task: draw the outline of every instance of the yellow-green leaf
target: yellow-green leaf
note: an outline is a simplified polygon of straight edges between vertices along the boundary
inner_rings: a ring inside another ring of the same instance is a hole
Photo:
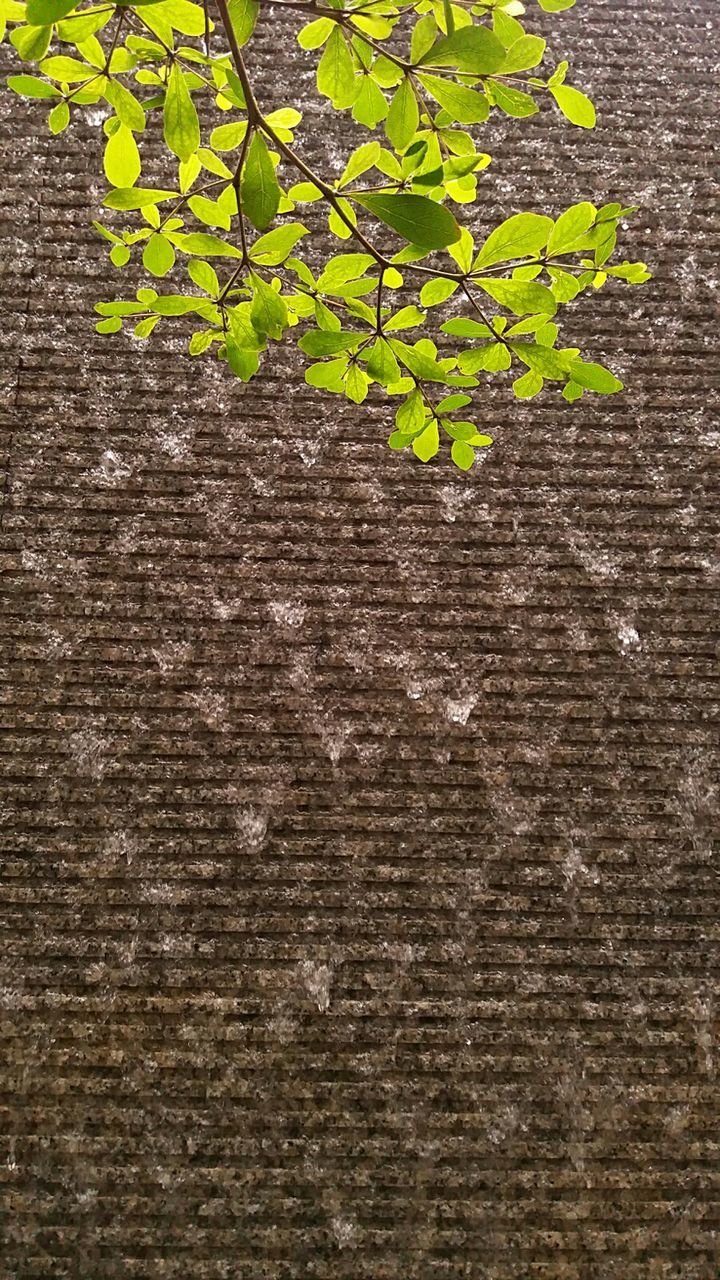
[[[143,264],[150,273],[157,277],[162,277],[170,271],[175,262],[175,253],[173,247],[165,237],[156,233],[149,238],[146,244],[143,255]]]
[[[403,152],[412,140],[417,130],[419,122],[419,113],[416,95],[408,78],[404,78],[401,84],[394,94],[385,123],[385,133],[397,152]]]
[[[440,77],[424,74],[417,77],[432,96],[453,119],[461,123],[480,123],[488,118],[489,108],[486,96],[468,87]]]
[[[346,40],[339,26],[335,25],[319,63],[317,71],[317,86],[320,93],[329,98],[336,109],[341,109],[351,106],[357,97],[361,86],[361,80],[355,77],[353,60]]]
[[[566,85],[558,85],[549,89],[563,114],[571,123],[584,128],[590,129],[595,127],[596,119],[596,112],[593,104],[587,96],[578,90]]]
[[[121,124],[108,139],[104,154],[104,171],[109,183],[114,187],[126,189],[133,187],[141,173],[141,161],[133,133],[125,124]]]
[[[274,168],[265,140],[259,132],[255,132],[249,147],[241,183],[241,202],[243,210],[254,225],[260,230],[264,230],[272,221],[278,210],[281,194]]]
[[[228,6],[233,28],[240,46],[244,45],[250,39],[255,27],[259,10],[258,0],[229,0]]]
[[[164,138],[170,150],[182,161],[187,161],[200,145],[200,132],[198,116],[187,85],[185,76],[177,64],[173,64],[169,75],[164,106]]]

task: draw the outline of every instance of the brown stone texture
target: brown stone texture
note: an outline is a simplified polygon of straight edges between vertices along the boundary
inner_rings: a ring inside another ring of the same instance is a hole
[[[479,394],[480,422],[498,441],[470,475],[388,452],[389,408],[378,396],[360,409],[306,387],[298,359],[279,351],[249,388],[186,353],[182,325],[162,328],[149,343],[94,334],[91,304],[126,287],[89,225],[102,195],[96,120],[49,139],[43,104],[2,96],[4,290],[2,431],[7,468],[2,529],[2,873],[0,1174],[3,1230],[2,1280],[712,1280],[720,1274],[717,799],[718,619],[717,106],[717,0],[582,0],[570,14],[530,14],[600,105],[597,131],[571,130],[550,107],[530,121],[495,121],[484,136],[497,159],[482,181],[477,232],[517,209],[557,212],[582,197],[642,205],[623,232],[622,253],[647,260],[657,275],[644,289],[614,285],[566,309],[563,333],[625,378],[626,393],[567,406],[553,389],[521,406],[502,377]],[[339,141],[310,91],[314,54],[274,51],[269,18],[249,56],[268,96],[307,107],[298,142],[335,172],[361,131],[346,126]]]

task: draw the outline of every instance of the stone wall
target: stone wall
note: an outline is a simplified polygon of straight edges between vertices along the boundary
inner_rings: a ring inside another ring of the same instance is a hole
[[[311,391],[288,355],[245,389],[209,363],[192,362],[177,335],[141,343],[94,335],[91,304],[120,287],[89,224],[101,192],[96,136],[82,127],[49,141],[43,105],[2,97],[5,347],[0,420],[7,462],[2,531],[3,816],[0,1173],[5,1201],[3,1280],[301,1280],[714,1280],[719,1270],[717,971],[718,564],[717,153],[718,12],[715,0],[581,0],[571,13],[540,20],[601,107],[597,132],[574,131],[554,113],[492,126],[478,227],[525,207],[556,213],[583,197],[642,204],[622,246],[657,272],[644,289],[612,288],[567,309],[564,331],[625,378],[627,393],[567,406],[554,392],[521,407],[505,385],[487,392],[481,423],[498,441],[469,476],[388,452],[386,404],[357,408]],[[278,100],[306,100],[311,56],[291,52],[281,81],[266,32],[253,56]],[[319,154],[327,137],[314,104],[299,138]]]

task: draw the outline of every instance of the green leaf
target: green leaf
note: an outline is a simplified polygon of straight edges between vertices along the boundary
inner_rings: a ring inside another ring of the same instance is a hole
[[[67,127],[70,121],[70,110],[67,102],[61,101],[49,112],[48,123],[51,132],[55,135],[62,133]]]
[[[255,132],[249,147],[241,184],[241,202],[243,211],[258,230],[265,230],[277,213],[280,204],[281,194],[271,157],[264,139],[260,132]]]
[[[79,0],[28,0],[26,11],[26,21],[33,26],[41,26],[49,24],[53,24],[63,18],[75,8]]]
[[[452,445],[451,450],[451,456],[452,460],[459,469],[466,471],[471,468],[475,459],[475,454],[473,448],[465,442],[460,440],[455,440]]]
[[[532,398],[542,390],[543,384],[543,377],[535,371],[531,370],[513,383],[513,391],[516,397],[520,399],[527,399]]]
[[[488,101],[484,95],[472,89],[449,80],[426,74],[418,76],[421,83],[452,119],[461,123],[479,123],[487,120],[489,113]]]
[[[507,308],[518,316],[539,313],[555,314],[556,302],[550,290],[545,286],[532,282],[510,280],[475,279],[474,283],[485,291],[500,305]]]
[[[375,266],[375,260],[370,254],[357,252],[337,255],[329,260],[318,281],[319,288],[324,291],[333,291],[338,285],[342,285],[349,281],[355,281],[366,275],[368,269]]]
[[[307,368],[305,372],[305,380],[308,385],[343,393],[344,387],[342,379],[347,369],[348,358],[339,358],[320,364],[315,364]]]
[[[387,341],[378,338],[374,344],[367,365],[368,373],[382,385],[389,386],[401,380],[402,374],[394,354]]]
[[[147,317],[137,323],[133,331],[135,337],[142,339],[148,338],[160,320],[160,316],[155,316]]]
[[[410,305],[402,308],[390,318],[384,321],[383,327],[386,332],[395,332],[410,328],[415,327],[423,323],[425,319],[425,313],[421,311],[414,305]]]
[[[312,330],[304,334],[298,343],[298,347],[306,354],[312,357],[330,355],[356,346],[362,339],[363,334],[347,331],[333,332],[322,330]]]
[[[467,404],[471,403],[471,397],[464,394],[451,394],[443,399],[436,407],[437,414],[445,414],[466,406]]]
[[[393,431],[388,439],[388,445],[392,450],[397,451],[405,449],[411,443],[412,437],[401,432],[397,431]]]
[[[356,364],[351,364],[348,370],[345,380],[345,393],[348,399],[355,403],[360,404],[366,399],[370,383],[370,379],[366,375]]]
[[[388,103],[373,79],[369,77],[357,77],[356,82],[360,87],[352,107],[353,119],[371,129],[375,128],[386,116],[388,112]]]
[[[499,69],[505,58],[505,48],[495,35],[483,26],[465,26],[438,41],[420,60],[420,65],[449,66],[480,76],[491,74]]]
[[[426,249],[442,249],[460,238],[460,228],[452,214],[445,208],[426,197],[413,194],[379,194],[354,197],[355,201],[410,243]]]
[[[221,177],[225,177],[229,180],[233,177],[232,172],[224,162],[209,149],[201,147],[197,150],[196,157],[204,168],[216,175]]]
[[[103,200],[103,205],[111,209],[128,211],[140,209],[169,199],[178,198],[178,192],[156,189],[134,188],[125,189],[119,188],[109,193]]]
[[[62,82],[69,83],[87,80],[95,77],[97,69],[72,57],[60,56],[46,58],[40,65],[40,71],[52,79]]]
[[[416,22],[411,35],[410,60],[416,66],[437,40],[439,34],[437,24],[432,13],[428,13]]]
[[[562,12],[574,6],[576,0],[538,0],[540,7],[546,12]]]
[[[432,358],[423,351],[418,349],[418,344],[411,346],[395,338],[389,340],[393,351],[404,366],[417,378],[423,380],[444,383],[446,382],[446,374],[444,369]]]
[[[123,85],[117,80],[108,80],[103,95],[113,107],[118,117],[124,125],[136,132],[144,131],[146,121],[145,112],[137,98]]]
[[[226,342],[226,356],[227,362],[235,375],[245,382],[249,382],[259,368],[259,358],[256,350],[239,345],[233,338],[228,338]]]
[[[552,281],[552,292],[558,302],[565,303],[573,300],[582,289],[576,277],[569,273],[554,267],[548,267],[548,273]]]
[[[217,297],[220,292],[219,278],[213,268],[205,261],[192,259],[187,265],[188,274],[195,284],[213,297]]]
[[[302,203],[313,203],[323,198],[323,193],[313,183],[307,182],[302,182],[293,185],[288,191],[288,195],[291,200]]]
[[[419,112],[415,93],[408,78],[404,78],[392,99],[385,123],[385,133],[397,152],[403,152],[412,140],[418,128],[419,122]]]
[[[456,336],[485,338],[494,337],[494,332],[485,324],[466,317],[456,317],[442,324],[441,331]]]
[[[216,127],[210,135],[210,144],[215,150],[224,152],[236,149],[244,139],[247,129],[247,123],[243,121],[237,121]]]
[[[45,81],[30,75],[10,76],[7,81],[8,86],[15,92],[20,95],[32,98],[44,99],[59,97],[59,89]]]
[[[259,11],[259,5],[258,0],[229,0],[228,7],[232,25],[239,45],[243,46],[250,39],[255,27]]]
[[[110,255],[110,259],[114,266],[120,268],[126,265],[130,258],[131,254],[130,248],[123,243],[113,245]]]
[[[425,429],[412,440],[412,448],[415,455],[423,462],[431,460],[437,453],[439,449],[439,431],[437,421],[432,420]]]
[[[109,6],[101,5],[96,7],[77,12],[58,22],[56,29],[58,40],[78,44],[99,31],[110,21],[112,14]]]
[[[243,253],[233,245],[209,233],[200,233],[180,234],[172,233],[172,242],[184,253],[205,257],[214,256],[241,258]]]
[[[458,359],[458,366],[464,374],[474,374],[480,371],[493,373],[507,370],[511,364],[511,355],[506,345],[501,342],[494,342],[483,345],[483,347],[461,353]]]
[[[159,315],[170,316],[184,315],[201,310],[206,306],[205,301],[196,297],[189,297],[181,295],[162,295],[156,297],[154,301],[148,303],[148,307]]]
[[[156,233],[151,236],[147,242],[143,254],[143,265],[150,273],[157,277],[165,276],[172,268],[175,262],[175,253],[172,245],[164,236]]]
[[[598,363],[586,363],[580,360],[576,360],[570,364],[570,371],[573,381],[583,388],[591,390],[601,394],[612,394],[623,390],[623,383],[616,378],[608,369]]]
[[[119,188],[131,188],[140,176],[141,164],[139,152],[133,133],[126,125],[121,124],[108,139],[105,147],[103,163],[105,175],[112,186]]]
[[[353,60],[345,38],[339,26],[336,24],[317,67],[317,86],[320,93],[331,100],[333,106],[339,110],[350,106],[355,102],[361,87],[361,80],[355,77]]]
[[[25,61],[38,61],[44,58],[49,46],[52,35],[52,26],[23,26],[14,29],[10,36],[10,40],[21,58]]]
[[[281,264],[286,259],[300,239],[308,234],[308,230],[300,223],[292,222],[276,228],[262,236],[252,245],[249,252],[252,260],[267,266],[273,266]]]
[[[540,374],[543,378],[564,381],[568,375],[569,360],[553,349],[536,343],[513,343],[512,348],[517,357],[531,369]]]
[[[164,107],[164,127],[163,136],[170,150],[182,161],[188,160],[197,150],[200,144],[200,130],[197,112],[188,89],[187,78],[175,62],[169,74]]]
[[[120,331],[122,327],[122,320],[118,317],[111,317],[100,321],[95,325],[96,331],[100,334],[108,334]]]
[[[572,403],[582,397],[584,393],[583,388],[577,383],[573,381],[569,381],[563,389],[561,394],[567,402]]]
[[[631,284],[641,284],[653,277],[648,270],[646,264],[642,262],[636,262],[632,263],[626,261],[613,267],[607,267],[608,274],[614,277],[619,278]]]
[[[335,24],[330,18],[319,18],[305,26],[300,32],[297,37],[298,42],[303,49],[311,50],[321,47],[333,31]]]
[[[201,355],[210,348],[215,336],[215,331],[211,330],[197,331],[191,336],[188,346],[188,351],[191,356]]]
[[[499,70],[500,74],[506,75],[534,68],[543,60],[546,47],[546,41],[538,36],[524,34],[512,43]]]
[[[546,216],[533,213],[522,213],[510,217],[492,232],[481,249],[472,267],[475,270],[520,257],[539,255],[546,243],[554,224],[552,219]]]
[[[422,288],[420,294],[420,304],[425,307],[433,306],[444,302],[456,292],[459,285],[455,282],[444,278],[430,279]]]
[[[587,96],[578,90],[565,85],[551,87],[550,91],[562,113],[571,123],[584,128],[591,129],[595,127],[596,121],[596,113],[594,105]]]
[[[568,208],[557,220],[550,234],[547,245],[548,257],[588,247],[584,242],[587,238],[585,233],[592,227],[596,217],[596,207],[589,202],[582,202]]]
[[[508,115],[514,118],[523,118],[531,116],[537,113],[539,109],[532,96],[524,92],[510,87],[497,81],[493,80],[489,82],[495,104]]]
[[[251,311],[251,320],[254,327],[261,333],[275,339],[280,339],[289,322],[288,315],[288,309],[284,299],[277,293],[264,281],[260,277],[253,275],[253,282],[254,293]]]
[[[404,434],[413,434],[421,428],[426,418],[426,411],[421,391],[414,389],[396,412],[395,419],[398,430]]]
[[[218,227],[229,232],[231,225],[231,215],[215,201],[199,195],[189,197],[188,206],[197,219],[206,225]]]
[[[373,166],[380,155],[381,147],[376,139],[357,148],[350,157],[338,185],[342,187],[360,176]]]

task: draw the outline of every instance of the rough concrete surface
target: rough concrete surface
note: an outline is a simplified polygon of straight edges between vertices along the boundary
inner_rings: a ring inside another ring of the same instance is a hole
[[[388,409],[380,399],[360,409],[311,391],[292,357],[281,355],[249,389],[186,354],[178,328],[147,343],[94,335],[91,304],[124,288],[89,225],[102,192],[96,132],[82,123],[56,141],[47,137],[44,105],[2,97],[4,291],[2,428],[7,469],[2,530],[2,1093],[0,1127],[4,1280],[170,1280],[713,1280],[720,1272],[717,990],[718,581],[717,138],[718,9],[715,0],[582,0],[570,14],[536,19],[601,107],[595,134],[570,129],[553,111],[488,129],[496,160],[483,181],[477,228],[524,207],[556,213],[584,196],[643,205],[623,235],[623,251],[655,269],[651,286],[608,289],[565,310],[565,333],[624,377],[628,392],[567,407],[555,392],[521,407],[501,380],[481,402],[481,420],[498,442],[469,477],[387,451]],[[276,99],[308,104],[303,142],[315,156],[331,143],[307,88],[314,54],[273,55],[268,24],[251,59]]]

